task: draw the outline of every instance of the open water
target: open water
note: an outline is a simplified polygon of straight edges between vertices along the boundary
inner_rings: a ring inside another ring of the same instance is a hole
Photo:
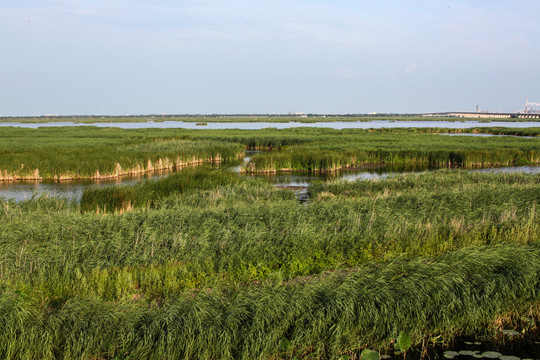
[[[229,122],[217,123],[209,122],[203,126],[198,125],[194,122],[170,121],[156,122],[152,121],[142,122],[117,122],[95,123],[85,124],[69,122],[29,123],[24,123],[10,122],[0,123],[0,126],[10,126],[28,128],[72,126],[116,127],[126,129],[157,128],[209,129],[234,129],[257,130],[267,128],[272,128],[283,129],[297,127],[314,127],[340,129],[399,128],[442,128],[463,129],[475,127],[500,127],[519,128],[540,127],[540,121],[520,122],[516,122],[494,121],[490,122],[452,120],[454,121],[406,121],[379,120],[375,121],[339,122],[317,122],[313,123],[291,122],[284,123],[266,122]]]

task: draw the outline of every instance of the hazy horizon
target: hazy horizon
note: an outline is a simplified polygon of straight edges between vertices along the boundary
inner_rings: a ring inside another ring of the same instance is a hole
[[[239,1],[222,2],[213,0],[187,1],[96,0],[8,0],[0,4],[0,42],[4,56],[0,57],[0,116],[78,115],[225,114],[285,114],[297,112],[319,114],[415,113],[466,111],[514,112],[523,110],[525,99],[540,103],[540,70],[536,60],[540,54],[540,3],[532,0],[463,1],[387,0],[366,3],[353,1]]]

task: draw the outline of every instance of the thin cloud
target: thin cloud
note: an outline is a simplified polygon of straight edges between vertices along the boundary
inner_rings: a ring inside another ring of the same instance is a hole
[[[427,1],[380,0],[375,2],[311,0],[181,0],[17,0],[0,3],[0,28],[4,53],[11,54],[0,59],[0,66],[10,70],[3,73],[2,83],[11,85],[0,91],[8,113],[70,113],[85,112],[88,101],[102,105],[90,110],[99,112],[105,107],[111,111],[150,113],[156,110],[153,106],[180,112],[200,111],[209,112],[228,111],[234,102],[237,111],[265,111],[253,104],[270,103],[295,107],[294,101],[304,95],[304,107],[314,106],[324,110],[326,100],[335,112],[360,111],[357,92],[367,88],[364,95],[375,103],[390,93],[397,99],[387,111],[409,111],[411,106],[430,106],[413,101],[437,102],[442,96],[456,104],[487,103],[492,100],[532,97],[540,75],[535,60],[540,53],[538,42],[540,35],[540,2],[532,0],[461,0]],[[190,108],[177,108],[178,98]],[[27,107],[28,99],[41,106]],[[147,96],[150,83],[154,97]],[[508,109],[516,106],[502,103]]]

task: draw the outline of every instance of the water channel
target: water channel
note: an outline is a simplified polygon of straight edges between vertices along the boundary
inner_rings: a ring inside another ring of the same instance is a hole
[[[20,201],[28,200],[36,196],[46,195],[55,197],[75,200],[79,201],[85,188],[92,187],[108,187],[118,185],[130,185],[142,180],[149,180],[158,179],[170,175],[172,171],[160,171],[134,176],[128,176],[119,178],[96,181],[88,180],[58,181],[49,180],[39,181],[18,181],[0,182],[0,199]],[[359,179],[367,180],[386,177],[408,172],[418,173],[435,169],[427,167],[405,168],[398,168],[390,166],[382,166],[363,169],[348,170],[332,173],[308,173],[290,172],[271,174],[244,175],[263,179],[279,187],[288,188],[303,193],[311,182],[318,180],[341,179],[348,181],[353,181]],[[469,171],[494,172],[517,172],[529,174],[540,174],[540,166],[521,166],[519,167],[508,167],[468,170]],[[232,167],[228,166],[229,171],[238,171],[240,167],[236,166]],[[249,160],[250,151],[246,151],[245,161]]]

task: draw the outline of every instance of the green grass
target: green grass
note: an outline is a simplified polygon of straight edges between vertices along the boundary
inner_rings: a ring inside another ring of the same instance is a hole
[[[73,299],[51,309],[51,301],[43,303],[19,294],[7,293],[0,295],[1,335],[0,354],[3,358],[36,359],[72,358],[83,359],[99,358],[146,359],[226,359],[329,358],[334,358],[340,354],[357,354],[366,344],[383,348],[401,331],[408,331],[417,342],[428,334],[491,334],[486,329],[505,314],[515,309],[526,309],[537,314],[539,297],[540,249],[536,246],[497,246],[488,248],[466,249],[433,258],[400,259],[387,263],[369,263],[345,273],[333,273],[292,283],[270,284],[235,288],[226,292],[212,291],[178,297],[175,301],[148,305],[135,301],[111,302],[97,298]],[[285,350],[280,345],[285,338],[292,345]]]
[[[276,146],[285,148],[281,151],[274,151],[253,156],[250,162],[244,165],[245,172],[269,172],[289,170],[296,171],[333,171],[346,168],[360,167],[367,164],[422,165],[437,167],[463,167],[467,168],[478,167],[505,166],[540,164],[540,139],[511,137],[462,137],[416,132],[409,129],[400,130],[356,131],[350,130],[302,129],[295,143]]]
[[[16,178],[37,179],[96,178],[143,172],[158,168],[178,169],[188,164],[196,164],[219,161],[230,162],[242,156],[244,149],[272,149],[270,153],[256,155],[245,167],[246,172],[267,172],[284,170],[307,171],[329,171],[377,163],[400,165],[411,165],[480,167],[538,164],[540,160],[540,138],[496,137],[482,138],[451,136],[428,133],[439,129],[418,131],[414,129],[342,130],[307,128],[246,130],[130,129],[83,127],[61,127],[36,129],[0,128],[0,178],[6,180]],[[529,135],[538,130],[532,129],[520,134]],[[497,133],[508,131],[497,129]],[[508,129],[516,134],[521,132]]]
[[[357,182],[330,181],[311,184],[307,204],[301,204],[290,190],[277,189],[265,182],[220,169],[199,167],[184,169],[164,179],[126,186],[87,190],[81,203],[43,197],[20,203],[0,201],[0,358],[13,359],[293,359],[334,359],[344,353],[357,358],[362,348],[387,349],[390,343],[402,330],[412,335],[415,346],[439,334],[446,342],[463,335],[495,337],[502,326],[520,326],[517,330],[536,334],[540,324],[540,217],[537,207],[540,200],[540,175],[479,173],[460,170],[444,170]],[[537,151],[538,139],[514,138],[461,138],[404,131],[337,131],[326,129],[304,129],[249,131],[166,130],[62,129],[48,131],[4,130],[0,150],[26,160],[37,154],[57,155],[57,162],[68,169],[67,153],[75,150],[91,159],[93,153],[115,159],[124,152],[128,161],[167,154],[213,154],[209,149],[215,146],[232,159],[244,148],[279,148],[258,158],[288,156],[306,168],[327,158],[326,166],[335,166],[334,154],[366,151],[371,158],[397,164],[440,153],[441,158],[461,147],[468,162],[480,155],[497,159],[520,159]],[[37,135],[25,151],[19,141]],[[96,157],[96,167],[105,163]]]
[[[122,175],[135,174],[156,169],[164,169],[177,170],[188,165],[195,165],[203,163],[227,162],[237,160],[243,154],[243,145],[213,140],[189,140],[182,136],[175,137],[164,134],[159,136],[151,131],[128,131],[112,128],[108,129],[88,128],[22,129],[6,128],[0,130],[0,156],[0,178],[6,179],[17,178],[43,178],[52,179],[116,177]]]
[[[412,130],[418,132],[445,133],[458,134],[462,133],[467,134],[489,134],[494,135],[517,136],[531,136],[536,137],[540,136],[540,127],[524,128],[518,128],[496,127],[477,127],[475,128],[463,129],[441,128],[428,128],[424,129],[420,128]]]
[[[117,186],[105,188],[89,188],[84,190],[80,203],[80,206],[83,211],[93,210],[100,211],[116,211],[128,209],[135,207],[142,207],[153,208],[163,199],[172,195],[178,194],[183,194],[197,190],[207,190],[219,187],[236,185],[246,180],[233,173],[210,168],[196,169],[192,168],[180,171],[158,180],[150,181],[143,181],[138,183],[134,186]]]
[[[412,175],[387,180],[311,186],[312,201],[306,206],[299,204],[290,191],[273,189],[270,185],[248,179],[235,179],[236,174],[210,177],[207,170],[201,169],[174,180],[176,184],[196,179],[207,186],[207,190],[167,191],[148,208],[145,203],[129,212],[106,215],[95,213],[95,203],[88,206],[91,211],[81,213],[78,206],[44,200],[20,204],[6,203],[0,215],[0,239],[3,250],[0,261],[3,265],[3,279],[14,287],[40,293],[69,292],[79,281],[75,272],[88,273],[90,285],[102,276],[110,283],[110,291],[90,286],[82,292],[114,299],[138,295],[137,287],[148,289],[149,298],[174,296],[176,291],[232,283],[258,281],[276,277],[287,280],[319,274],[327,269],[343,269],[407,254],[411,256],[433,256],[467,247],[500,244],[516,244],[529,245],[537,242],[540,234],[540,221],[536,205],[540,199],[539,176],[528,176],[438,172],[432,174]],[[136,285],[118,284],[125,272],[132,273]],[[159,189],[159,182],[134,186]],[[146,272],[157,274],[145,279]],[[99,191],[95,191],[95,199],[100,199]],[[163,280],[153,283],[153,276]]]

